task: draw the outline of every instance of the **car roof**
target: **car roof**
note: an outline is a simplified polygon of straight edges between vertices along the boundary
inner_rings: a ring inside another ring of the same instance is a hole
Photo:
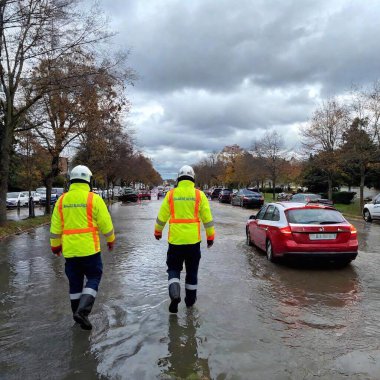
[[[297,202],[288,201],[284,201],[282,202],[276,202],[268,203],[267,205],[273,204],[272,205],[282,206],[284,210],[295,209],[299,208],[318,209],[324,209],[337,210],[332,206],[319,203],[308,203],[308,204]]]

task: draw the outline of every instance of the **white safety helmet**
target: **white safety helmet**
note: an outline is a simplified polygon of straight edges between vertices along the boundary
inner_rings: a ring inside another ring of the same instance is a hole
[[[190,177],[194,180],[195,176],[195,175],[194,171],[192,167],[188,165],[186,165],[180,168],[178,175],[178,179],[185,176]]]
[[[75,166],[71,171],[70,176],[70,181],[74,180],[75,179],[79,179],[88,182],[90,185],[91,181],[92,173],[88,167],[83,165],[77,165],[79,166]]]

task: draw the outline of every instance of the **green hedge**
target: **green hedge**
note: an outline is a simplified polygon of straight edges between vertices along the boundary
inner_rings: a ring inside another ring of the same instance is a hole
[[[350,204],[354,198],[356,194],[356,192],[342,191],[340,192],[333,192],[332,195],[332,199],[334,203],[341,204]],[[328,198],[328,194],[326,193],[321,193],[322,197],[327,199]]]

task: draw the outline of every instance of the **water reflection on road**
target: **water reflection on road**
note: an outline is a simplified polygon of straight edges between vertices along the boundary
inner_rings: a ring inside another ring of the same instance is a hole
[[[354,221],[359,233],[360,253],[356,261],[346,268],[321,268],[290,265],[275,265],[267,261],[263,253],[245,244],[244,228],[246,219],[253,211],[212,202],[217,232],[215,246],[207,251],[203,243],[199,277],[199,295],[196,307],[188,310],[181,302],[178,315],[168,314],[166,267],[166,242],[154,240],[152,233],[160,201],[146,201],[141,204],[113,205],[112,212],[118,238],[117,249],[112,253],[104,252],[104,275],[92,318],[94,329],[90,334],[81,330],[71,321],[66,279],[63,270],[63,260],[52,257],[49,253],[48,231],[47,227],[0,242],[0,378],[9,379],[96,379],[313,379],[380,379],[380,281],[378,274],[380,267],[380,225]]]

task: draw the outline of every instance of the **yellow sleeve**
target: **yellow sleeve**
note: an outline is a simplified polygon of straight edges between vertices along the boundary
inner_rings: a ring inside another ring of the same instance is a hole
[[[103,199],[99,195],[95,194],[94,196],[95,204],[94,211],[94,215],[95,219],[100,231],[106,238],[106,242],[112,242],[115,240],[115,236],[114,229],[111,217],[106,205]]]
[[[60,197],[55,204],[52,215],[50,227],[50,243],[51,247],[57,247],[61,245],[62,243],[62,224],[60,216],[58,210],[58,205],[60,201]]]
[[[201,196],[200,211],[199,209],[200,214],[200,218],[203,224],[206,231],[207,240],[214,240],[215,234],[214,222],[213,219],[208,199],[207,198],[203,191],[201,191]]]
[[[169,192],[168,192],[165,197],[161,205],[161,207],[158,214],[155,225],[155,235],[161,235],[164,228],[166,224],[170,217],[170,208],[168,198],[169,200]]]

